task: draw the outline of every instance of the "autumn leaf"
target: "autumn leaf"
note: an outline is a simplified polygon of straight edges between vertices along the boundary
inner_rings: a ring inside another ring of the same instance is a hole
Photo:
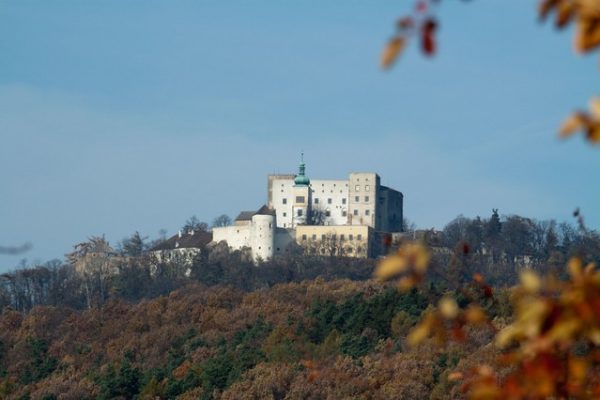
[[[559,135],[564,138],[569,136],[582,129],[587,125],[587,119],[584,113],[573,113],[568,119],[566,119],[563,123],[559,131]]]
[[[595,18],[580,17],[577,21],[577,25],[574,44],[576,52],[584,53],[593,49],[600,45],[600,15]]]
[[[435,33],[437,27],[437,23],[434,19],[430,18],[423,23],[421,40],[423,52],[427,55],[430,56],[434,55],[436,50]]]
[[[385,69],[390,68],[394,63],[404,48],[406,44],[406,39],[400,36],[396,36],[391,39],[388,43],[383,52],[381,56],[381,67]]]

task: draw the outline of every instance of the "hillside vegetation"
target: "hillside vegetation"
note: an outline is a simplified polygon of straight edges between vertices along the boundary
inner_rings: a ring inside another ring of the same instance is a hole
[[[488,344],[492,335],[484,330],[472,332],[476,344],[437,351],[427,344],[411,350],[405,344],[405,336],[426,309],[437,302],[440,295],[435,287],[403,294],[381,282],[340,280],[328,282],[318,279],[300,283],[281,284],[268,289],[247,293],[231,288],[218,286],[210,288],[197,284],[187,286],[168,295],[134,304],[114,299],[101,308],[81,311],[58,307],[37,307],[26,314],[5,309],[0,317],[1,365],[0,397],[5,398],[59,399],[162,398],[244,399],[443,398],[459,397],[460,391],[446,380],[449,369],[464,368],[492,356],[494,351]],[[510,310],[490,302],[488,312],[500,319],[508,316]]]

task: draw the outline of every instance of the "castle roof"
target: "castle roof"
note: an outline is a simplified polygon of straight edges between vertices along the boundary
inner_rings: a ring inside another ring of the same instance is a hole
[[[275,215],[275,210],[271,209],[267,205],[263,205],[256,211],[243,211],[236,217],[235,221],[250,221],[254,215]]]
[[[151,248],[150,251],[171,250],[181,248],[204,248],[208,243],[212,241],[212,233],[204,231],[194,231],[193,234],[190,232],[181,233],[181,237],[177,234]]]

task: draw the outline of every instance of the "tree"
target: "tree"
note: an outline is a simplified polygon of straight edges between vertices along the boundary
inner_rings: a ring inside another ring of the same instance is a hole
[[[229,226],[233,223],[232,222],[231,218],[227,215],[226,214],[222,214],[214,219],[212,225],[213,229],[215,227],[224,227]]]
[[[564,28],[571,24],[575,24],[574,35],[574,48],[579,53],[585,53],[597,49],[600,45],[600,10],[597,0],[539,0],[539,16],[542,21],[546,20],[553,12],[555,16],[555,26],[560,29]],[[420,42],[422,51],[427,57],[435,54],[437,47],[436,35],[438,26],[438,22],[431,11],[443,1],[439,0],[415,0],[414,14],[401,17],[396,24],[396,31],[381,54],[381,67],[390,68],[406,47],[409,41],[416,36]],[[567,137],[579,131],[583,132],[588,140],[592,143],[600,144],[600,98],[595,98],[590,101],[590,111],[577,111],[567,118],[559,130],[561,137]]]
[[[122,240],[120,245],[122,249],[122,253],[127,256],[134,257],[138,257],[142,255],[143,251],[149,248],[145,242],[149,237],[142,237],[138,231],[137,231],[128,238]]]
[[[76,272],[82,277],[87,304],[88,308],[103,304],[108,296],[108,284],[109,278],[117,271],[116,261],[113,257],[114,251],[104,236],[93,236],[86,242],[80,243],[74,246],[74,251],[65,256],[74,267]]]
[[[200,221],[197,216],[194,215],[187,220],[186,221],[182,228],[181,228],[183,232],[198,231],[208,231],[208,224],[205,222]]]
[[[311,210],[308,216],[307,223],[307,225],[325,225],[325,224],[327,217],[328,219],[326,210],[318,206],[314,206]]]

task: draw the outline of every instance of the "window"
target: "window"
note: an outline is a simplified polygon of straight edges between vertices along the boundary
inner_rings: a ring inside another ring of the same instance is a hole
[[[346,211],[342,211],[342,216],[346,217],[347,216],[347,212]]]
[[[354,239],[353,234],[349,234],[349,240],[352,241]]]
[[[357,240],[362,240],[362,235],[360,234],[357,235]]]
[[[314,199],[314,204],[319,204],[319,199],[317,198]]]
[[[345,198],[342,199],[342,204],[345,205],[347,201],[347,199]]]
[[[331,237],[332,240],[336,240],[336,234],[332,234]]]
[[[360,201],[360,197],[359,196],[355,196],[355,202],[359,202]]]
[[[370,190],[370,186],[368,185],[365,186],[365,191],[369,191]]]
[[[296,196],[296,203],[304,203],[305,201],[305,197],[303,196]]]
[[[283,212],[283,217],[286,217],[287,215],[287,213],[285,212]]]
[[[353,213],[355,216],[358,216],[358,211],[356,208]]]
[[[329,217],[331,216],[331,212],[330,210],[326,210],[325,215],[327,216],[325,217]]]
[[[328,198],[327,202],[329,203],[327,204],[332,204],[332,199],[330,198]]]
[[[307,235],[305,234],[302,235],[302,240],[307,240]]]
[[[345,240],[345,235],[344,234],[340,234],[340,239],[341,241]]]
[[[303,211],[302,209],[298,209],[297,212],[297,216],[301,217],[302,215],[303,217]]]
[[[315,234],[312,235],[312,240],[316,240],[317,239],[317,235]]]
[[[272,228],[272,223],[269,223],[269,228]]]
[[[358,192],[360,191],[360,185],[355,185],[355,191]]]
[[[365,214],[366,216],[370,215],[370,210],[366,209],[368,210],[365,210]]]
[[[283,198],[282,200],[282,204],[287,204],[287,198]]]
[[[364,201],[366,202],[369,202],[369,196],[365,196],[364,200],[365,199]]]

